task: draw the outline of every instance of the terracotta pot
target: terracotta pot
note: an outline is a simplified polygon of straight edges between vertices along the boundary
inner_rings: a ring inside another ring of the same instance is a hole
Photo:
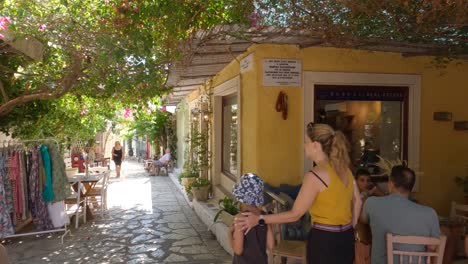
[[[182,178],[182,184],[186,190],[188,188],[189,184],[195,181],[196,177],[191,177],[189,178]]]
[[[192,187],[192,189],[191,190],[194,197],[196,199],[199,201],[207,201],[208,199],[209,194],[210,186],[204,186],[202,187]]]
[[[234,216],[224,211],[223,210],[219,217],[219,220],[228,226],[229,226],[233,223],[234,219]]]

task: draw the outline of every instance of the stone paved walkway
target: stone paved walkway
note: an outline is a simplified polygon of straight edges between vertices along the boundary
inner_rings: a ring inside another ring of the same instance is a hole
[[[5,243],[11,263],[17,264],[24,263],[154,263],[185,263],[216,264],[231,263],[231,258],[221,247],[207,228],[198,218],[168,177],[149,177],[140,164],[126,162],[122,165],[125,171],[121,179],[112,179],[109,188],[108,205],[109,209],[103,220],[97,212],[93,222],[82,225],[76,230],[72,229],[73,236],[66,236],[63,246],[56,235],[38,237],[30,237],[18,238]]]

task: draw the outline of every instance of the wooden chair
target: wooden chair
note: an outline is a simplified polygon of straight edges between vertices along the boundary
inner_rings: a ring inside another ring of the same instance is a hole
[[[414,264],[419,263],[417,264],[423,263],[422,260],[426,257],[426,263],[429,264],[431,263],[436,264],[442,264],[446,241],[446,236],[440,236],[440,238],[425,237],[417,236],[396,236],[390,233],[388,233],[386,237],[387,247],[387,263],[394,263],[395,256],[398,256],[399,262],[401,264],[405,263]],[[394,248],[394,243],[401,244],[416,245],[431,246],[435,246],[436,248],[435,252],[431,252],[427,251],[423,252],[407,251],[399,250]],[[408,262],[404,262],[404,259],[408,259]],[[417,258],[417,262],[412,261]]]
[[[106,171],[103,178],[102,183],[101,185],[97,186],[95,186],[84,195],[88,198],[97,200],[99,197],[99,201],[101,209],[101,217],[104,217],[104,212],[107,208],[107,195],[108,181],[110,177],[110,171]]]
[[[0,246],[0,263],[5,264],[9,264],[10,262],[9,263],[7,252],[5,248],[1,243]]]
[[[169,174],[169,169],[172,165],[172,161],[171,160],[167,162],[162,166],[160,167],[159,171],[159,175],[164,176],[168,176]],[[162,171],[164,168],[165,173],[163,175]]]
[[[150,166],[149,164],[149,175],[152,176],[168,176],[169,171],[168,169],[170,165],[171,161],[169,161],[165,163],[161,166],[158,166],[158,169],[153,162]],[[165,173],[163,175],[162,171],[164,168]],[[158,170],[158,172],[156,175],[156,170]]]
[[[281,224],[272,224],[271,226],[273,233],[275,241],[275,245],[273,250],[269,255],[269,259],[268,263],[272,264],[277,263],[283,263],[282,259],[287,258],[296,259],[301,261],[304,264],[306,263],[306,241],[284,240],[282,235],[281,228]],[[280,211],[280,205],[277,200],[273,200],[271,205],[276,213]],[[280,258],[280,262],[275,262],[276,260],[275,256]]]
[[[82,212],[80,217],[83,217],[83,222],[86,223],[86,210],[87,202],[86,197],[82,196],[81,194],[81,190],[82,186],[80,181],[75,181],[77,182],[70,183],[71,189],[72,194],[64,200],[65,204],[67,213],[71,216],[75,216],[75,228],[78,228],[80,215],[80,207]],[[75,190],[74,186],[76,187],[76,192]]]
[[[464,204],[458,204],[454,201],[452,201],[451,208],[450,217],[458,218],[463,221],[467,221],[468,219],[468,205]]]

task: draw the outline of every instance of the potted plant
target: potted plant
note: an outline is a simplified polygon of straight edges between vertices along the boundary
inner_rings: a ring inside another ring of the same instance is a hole
[[[214,218],[214,222],[216,223],[218,219],[219,219],[228,226],[230,226],[234,220],[234,216],[238,214],[239,212],[238,206],[238,202],[226,196],[218,202],[219,208],[220,208]]]
[[[189,188],[190,183],[192,183],[198,176],[198,174],[196,172],[192,171],[185,171],[178,175],[179,180],[186,190]],[[189,193],[188,190],[187,192]]]
[[[195,199],[199,201],[204,201],[208,200],[209,193],[211,185],[211,182],[207,179],[202,177],[198,177],[193,182],[189,184],[187,191],[192,193]]]

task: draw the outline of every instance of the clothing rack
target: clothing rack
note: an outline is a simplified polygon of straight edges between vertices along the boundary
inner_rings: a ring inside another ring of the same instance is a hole
[[[53,233],[64,232],[62,236],[61,237],[61,243],[63,244],[64,237],[69,233],[71,234],[71,232],[69,228],[67,228],[67,224],[65,224],[63,228],[56,228],[48,230],[40,231],[28,232],[16,234],[4,237],[3,239],[18,237],[28,236],[46,234]],[[5,143],[9,144],[6,147],[8,148],[11,142],[13,145],[20,144],[25,145],[25,143],[35,143],[33,142],[40,143],[49,142],[51,141],[57,144],[57,147],[61,147],[59,143],[56,139],[52,138],[45,138],[41,139],[21,140],[17,140],[15,139],[6,141],[5,139],[3,142],[3,146],[5,149]]]

